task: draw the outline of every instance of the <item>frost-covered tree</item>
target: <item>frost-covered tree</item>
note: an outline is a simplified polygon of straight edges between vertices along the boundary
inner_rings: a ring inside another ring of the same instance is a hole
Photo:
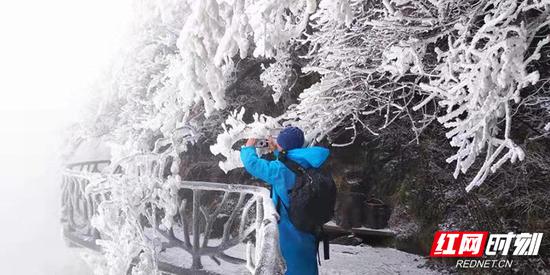
[[[169,137],[186,124],[199,127],[212,112],[225,108],[224,90],[234,78],[235,60],[249,56],[274,58],[275,62],[264,69],[261,80],[274,91],[273,98],[275,103],[290,85],[292,51],[298,47],[307,50],[299,58],[303,60],[302,73],[319,73],[320,81],[301,93],[297,102],[276,118],[264,117],[244,127],[242,111],[232,113],[212,152],[229,158],[221,164],[224,171],[241,166],[231,147],[237,140],[258,131],[253,129],[277,127],[295,123],[305,129],[311,143],[318,142],[336,129],[355,132],[360,127],[376,135],[396,119],[410,117],[412,129],[418,136],[426,125],[436,119],[449,130],[447,137],[458,152],[446,161],[456,162],[455,177],[467,171],[480,155],[486,156],[484,163],[468,189],[481,184],[488,174],[508,160],[522,160],[524,152],[509,136],[514,106],[523,104],[532,108],[547,109],[546,87],[539,89],[538,96],[521,97],[520,92],[543,82],[534,64],[549,40],[536,35],[547,33],[548,5],[546,1],[515,1],[511,0],[477,1],[366,1],[350,0],[328,1],[209,1],[188,1],[142,1],[137,4],[137,23],[130,36],[129,46],[114,64],[103,88],[106,94],[91,125],[109,136],[115,148],[115,159],[134,153],[150,151],[155,139]],[[372,117],[383,117],[383,123],[373,123]],[[353,143],[355,134],[347,143],[332,145],[341,146]],[[547,120],[539,129],[547,133]],[[176,149],[174,157],[183,151],[184,147]]]
[[[481,168],[466,190],[482,183],[488,175],[507,161],[523,160],[524,152],[510,137],[514,106],[522,103],[520,92],[526,88],[538,85],[541,81],[537,67],[531,64],[539,59],[541,49],[548,44],[550,38],[536,38],[540,32],[548,33],[548,1],[504,1],[320,1],[317,11],[309,17],[312,30],[296,41],[308,47],[308,53],[301,57],[308,61],[302,71],[320,73],[321,80],[300,94],[299,103],[290,107],[287,112],[276,118],[282,125],[296,124],[305,129],[311,142],[319,141],[337,127],[356,132],[359,126],[375,134],[400,117],[410,117],[413,131],[420,133],[424,127],[435,119],[450,131],[446,134],[451,146],[457,147],[457,153],[446,160],[456,162],[455,177],[467,171],[480,155],[486,155]],[[382,116],[385,122],[377,126],[369,124],[371,116]],[[332,145],[345,145],[353,143],[354,133],[349,143]],[[537,108],[544,108],[545,104],[537,104]],[[421,95],[428,95],[420,100]]]
[[[483,12],[472,14],[469,21],[456,23],[454,27],[456,38],[448,35],[446,49],[434,48],[440,62],[434,70],[437,76],[431,77],[427,84],[421,83],[420,87],[430,95],[413,109],[416,110],[431,99],[435,99],[444,110],[444,114],[438,117],[438,121],[446,128],[450,129],[445,136],[450,139],[451,146],[458,148],[457,153],[446,160],[450,162],[456,161],[455,179],[461,171],[465,173],[480,154],[485,153],[485,159],[481,168],[466,189],[480,185],[491,171],[493,172],[509,159],[512,163],[524,158],[524,151],[515,144],[511,137],[513,104],[519,104],[521,100],[520,93],[522,89],[536,84],[540,80],[537,68],[529,68],[529,64],[540,57],[540,49],[550,42],[550,37],[534,42],[534,38],[541,26],[536,23],[522,21],[520,17],[531,11],[548,8],[548,4],[543,1],[494,1],[487,3],[480,3],[475,12]],[[535,44],[533,50],[528,50],[531,43]],[[476,23],[473,19],[480,19],[483,23]],[[542,18],[548,20],[547,15],[541,14]]]
[[[190,130],[189,135],[181,135],[184,129],[200,128],[203,121],[213,112],[225,108],[224,92],[228,82],[233,78],[234,63],[233,59],[236,54],[243,58],[249,55],[271,57],[286,47],[289,40],[302,33],[308,22],[308,14],[315,10],[316,1],[190,1],[152,1],[144,0],[136,3],[135,23],[129,35],[127,46],[120,54],[99,87],[103,95],[95,105],[99,107],[88,116],[81,129],[75,131],[92,136],[101,136],[111,146],[112,158],[111,172],[121,168],[122,174],[90,184],[87,191],[95,196],[108,191],[109,195],[98,201],[98,212],[92,223],[104,238],[97,243],[103,248],[104,256],[99,262],[97,272],[108,274],[124,274],[134,260],[136,265],[132,270],[133,274],[153,274],[157,269],[158,246],[146,236],[140,218],[145,215],[149,224],[155,225],[157,214],[148,212],[155,209],[163,212],[162,228],[169,229],[178,196],[173,184],[180,181],[178,173],[180,155],[199,134]],[[164,166],[170,164],[172,177],[164,178]]]
[[[219,165],[225,172],[242,166],[234,144],[246,137],[263,137],[287,125],[298,125],[305,130],[310,145],[326,139],[334,146],[345,146],[353,143],[358,132],[364,130],[376,135],[398,119],[408,119],[418,142],[422,142],[422,130],[434,121],[447,130],[446,137],[456,152],[445,160],[456,163],[455,178],[478,164],[479,168],[466,190],[483,183],[489,175],[507,162],[521,161],[527,153],[513,138],[514,115],[525,111],[524,122],[535,125],[539,139],[550,137],[550,105],[547,73],[542,70],[541,59],[548,60],[550,1],[546,0],[421,0],[417,1],[399,0],[172,0],[166,1],[142,0],[136,3],[136,19],[127,44],[98,88],[103,90],[95,111],[78,132],[103,137],[112,145],[113,163],[143,154],[158,153],[159,147],[170,148],[161,156],[176,174],[181,155],[204,132],[219,132],[215,144],[211,144],[210,151],[225,158]],[[143,269],[154,268],[155,251],[150,242],[143,238],[131,214],[142,197],[136,196],[170,189],[165,185],[152,186],[150,181],[125,182],[121,177],[114,188],[134,186],[133,192],[120,192],[108,203],[102,204],[96,226],[111,236],[111,242],[104,243],[112,257],[109,266],[114,268],[142,251]],[[271,95],[275,103],[290,90],[297,74],[317,74],[320,80],[299,94],[297,101],[279,115],[254,114],[251,121],[245,119],[246,109],[239,106],[234,110],[227,110],[226,90],[235,80],[237,63],[248,58],[270,59],[272,63],[262,67],[261,82],[273,90]],[[149,202],[170,213],[172,195],[168,192]],[[118,220],[121,227],[109,228],[100,220],[114,213],[127,213]],[[337,144],[330,136],[336,132],[349,132],[351,139]],[[115,249],[130,240],[126,247],[130,254],[119,253]],[[230,114],[224,121],[213,120],[224,110]],[[300,73],[293,69],[295,59],[299,59]],[[193,137],[181,137],[184,129]]]

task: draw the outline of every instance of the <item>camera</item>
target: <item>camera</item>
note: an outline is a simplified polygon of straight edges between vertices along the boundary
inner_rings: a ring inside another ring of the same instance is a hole
[[[255,144],[254,146],[257,148],[267,148],[269,146],[268,141],[268,139],[258,139]]]

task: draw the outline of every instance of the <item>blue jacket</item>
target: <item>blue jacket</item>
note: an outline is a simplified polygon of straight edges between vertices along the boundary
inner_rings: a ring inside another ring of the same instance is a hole
[[[314,275],[318,274],[317,260],[317,245],[314,235],[300,231],[292,224],[286,211],[285,207],[279,207],[280,221],[278,226],[280,239],[280,246],[282,254],[287,266],[287,270],[286,275]],[[280,201],[288,209],[289,203],[288,190],[292,189],[295,183],[295,174],[282,163],[278,160],[270,161],[259,158],[253,145],[241,149],[240,156],[246,170],[255,177],[259,178],[272,186],[272,199],[275,205]],[[305,168],[315,167],[316,168],[320,167],[328,157],[329,153],[328,149],[320,147],[310,147],[289,150],[287,156]]]

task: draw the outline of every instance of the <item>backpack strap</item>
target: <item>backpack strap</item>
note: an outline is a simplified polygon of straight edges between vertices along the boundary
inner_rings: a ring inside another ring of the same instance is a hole
[[[298,175],[302,175],[306,173],[305,169],[296,162],[287,157],[287,152],[288,151],[284,150],[280,152],[278,158],[284,165],[296,174]]]
[[[316,239],[317,258],[319,266],[321,266],[321,263],[319,249],[320,242],[323,242],[323,250],[324,260],[329,260],[330,258],[329,246],[330,244],[328,236],[324,230],[322,225],[316,230],[317,231],[315,235]]]
[[[280,216],[281,212],[281,205],[284,208],[287,213],[289,213],[289,210],[287,206],[282,201],[281,197],[279,196],[277,196],[277,202],[275,208],[276,211]],[[279,224],[280,222],[280,218],[277,223]],[[274,188],[272,187],[271,187],[272,189]],[[272,192],[274,192],[273,190]]]
[[[324,260],[328,260],[330,259],[329,240],[328,236],[324,230],[323,226],[321,226],[321,236],[323,244],[323,248]]]
[[[278,160],[280,161],[289,169],[297,175],[301,175],[305,174],[305,169],[299,165],[299,164],[292,160],[287,157],[287,152],[288,151],[284,150],[280,152],[279,151]],[[287,206],[281,201],[281,197],[278,197],[278,199],[276,207],[276,211],[280,214],[281,205],[289,215],[289,210]],[[286,191],[290,194],[292,190],[293,189],[291,189]]]

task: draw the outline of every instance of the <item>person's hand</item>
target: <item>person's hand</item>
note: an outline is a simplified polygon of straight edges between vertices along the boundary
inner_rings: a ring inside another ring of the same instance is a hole
[[[256,139],[254,138],[249,138],[246,142],[245,146],[255,146],[256,142]]]
[[[277,148],[277,144],[275,140],[270,136],[268,139],[268,148],[270,152],[274,152]]]

